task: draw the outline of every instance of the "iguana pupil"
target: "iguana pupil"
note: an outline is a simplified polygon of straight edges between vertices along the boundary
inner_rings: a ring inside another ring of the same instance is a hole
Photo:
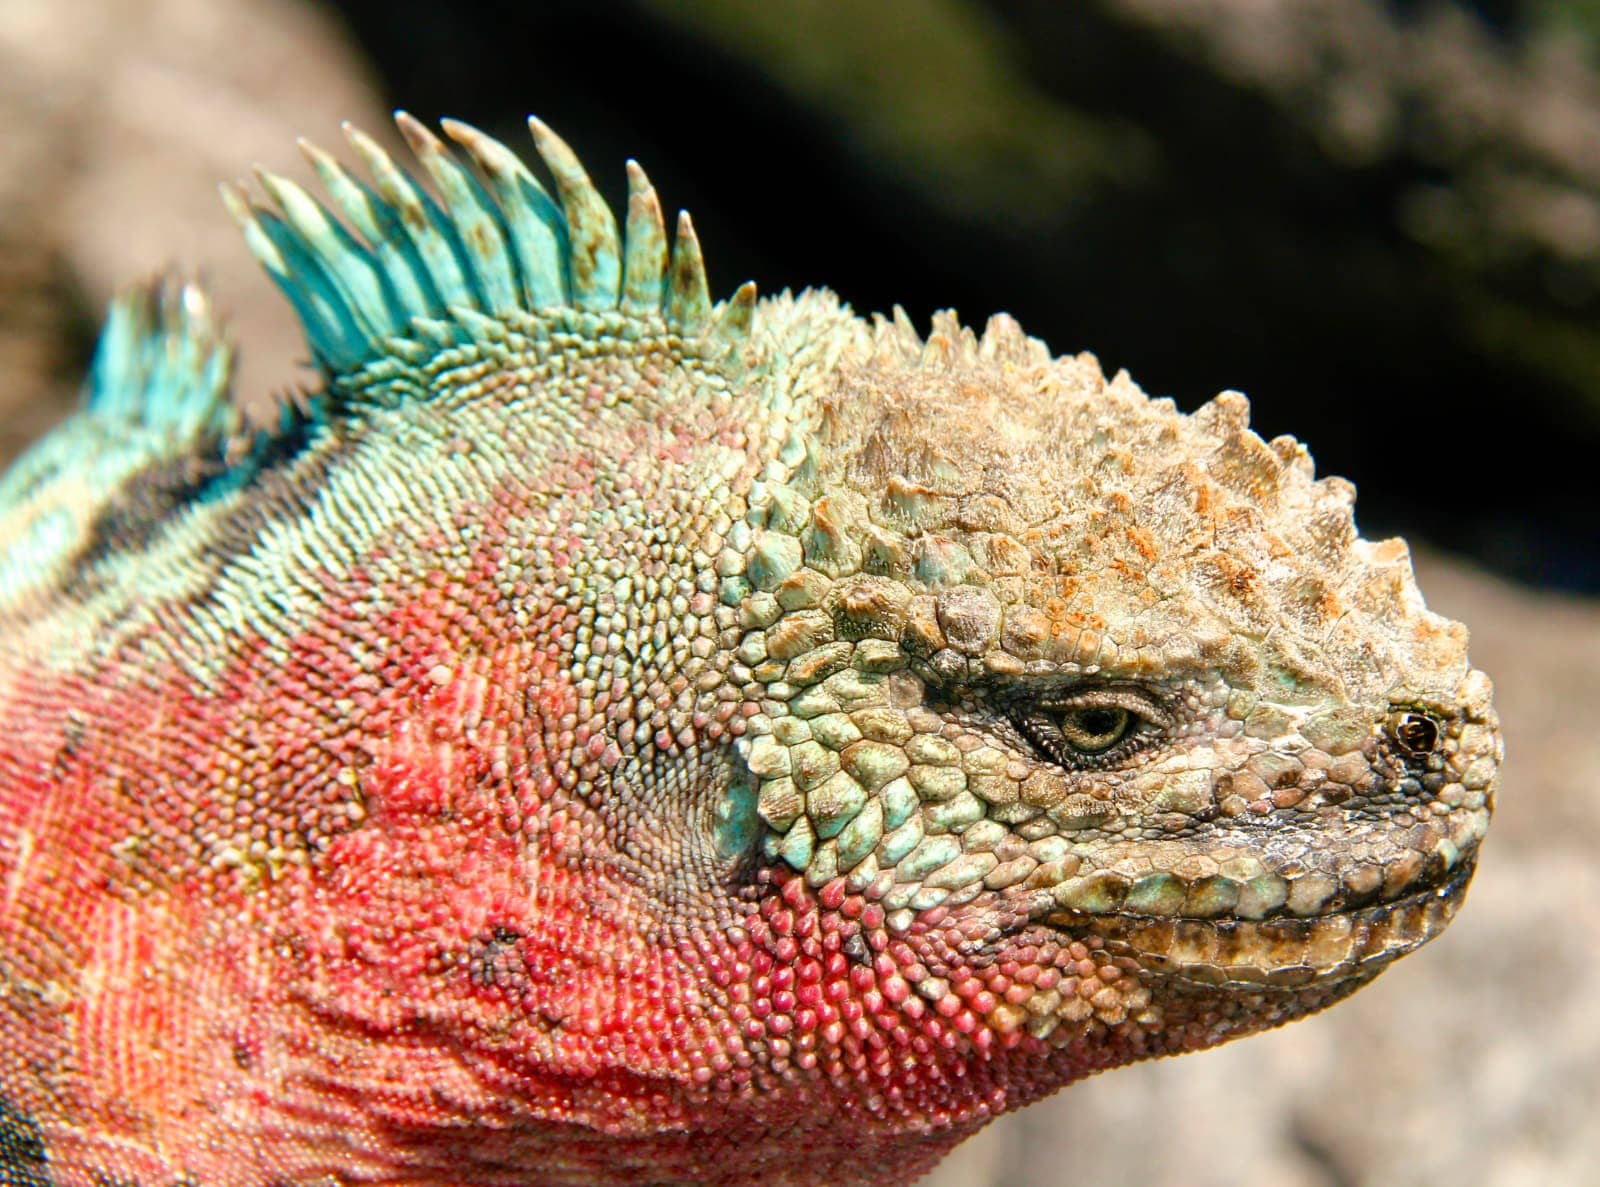
[[[1093,707],[1068,711],[1062,715],[1060,724],[1064,734],[1073,748],[1091,755],[1103,753],[1125,737],[1133,723],[1134,717],[1128,710],[1118,707]]]

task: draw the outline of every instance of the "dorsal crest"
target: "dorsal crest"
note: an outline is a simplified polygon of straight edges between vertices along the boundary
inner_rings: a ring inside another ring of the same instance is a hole
[[[111,303],[83,392],[84,408],[103,423],[133,425],[170,440],[187,442],[201,433],[222,439],[240,430],[240,415],[228,397],[234,352],[221,333],[204,290],[196,283],[163,277],[121,292]]]
[[[197,284],[164,277],[122,291],[113,301],[83,391],[83,408],[35,444],[0,477],[0,614],[16,615],[31,606],[48,604],[65,588],[82,590],[71,576],[78,560],[91,555],[135,515],[186,498],[203,498],[226,467],[230,448],[241,440],[245,420],[229,396],[233,351],[222,336],[206,296]]]
[[[332,210],[289,179],[257,170],[270,204],[255,202],[241,185],[223,186],[223,196],[251,251],[295,306],[316,362],[331,378],[346,375],[385,357],[415,358],[421,348],[493,337],[506,320],[563,309],[664,328],[712,356],[727,352],[748,336],[756,289],[747,282],[726,302],[712,306],[699,242],[688,214],[681,212],[670,248],[657,192],[636,162],[627,162],[629,202],[622,228],[570,147],[536,117],[528,120],[536,148],[555,184],[553,196],[509,147],[461,121],[443,120],[443,133],[466,153],[477,173],[465,167],[450,146],[405,112],[396,113],[397,125],[440,197],[435,201],[375,140],[347,124],[344,133],[370,179],[360,180],[327,152],[302,140],[301,147],[330,197]]]

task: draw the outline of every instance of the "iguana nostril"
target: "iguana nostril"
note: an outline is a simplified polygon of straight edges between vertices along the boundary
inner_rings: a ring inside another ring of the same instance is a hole
[[[1404,751],[1413,756],[1423,756],[1433,753],[1437,748],[1441,733],[1438,722],[1428,715],[1414,711],[1394,713],[1387,723],[1387,731]]]

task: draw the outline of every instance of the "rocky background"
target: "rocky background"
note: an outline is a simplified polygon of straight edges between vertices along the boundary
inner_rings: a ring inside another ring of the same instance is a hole
[[[424,0],[0,0],[0,456],[8,456],[69,408],[111,288],[173,264],[202,271],[245,346],[241,388],[255,409],[309,377],[293,322],[223,216],[214,185],[259,163],[303,178],[294,137],[336,145],[340,118],[380,131],[388,106],[462,117],[519,144],[521,115],[536,110],[577,147],[615,202],[625,155],[641,158],[668,201],[694,210],[719,292],[752,275],[768,289],[826,283],[863,310],[903,304],[917,321],[952,304],[974,322],[1003,307],[1062,352],[1087,348],[1189,408],[1225,386],[1247,391],[1264,434],[1292,431],[1311,444],[1322,468],[1357,480],[1365,531],[1411,537],[1430,604],[1473,625],[1475,659],[1499,685],[1509,749],[1498,819],[1468,906],[1446,937],[1325,1017],[1195,1058],[1117,1071],[989,1128],[928,1180],[937,1187],[1105,1182],[1151,1185],[1592,1184],[1600,1166],[1600,957],[1600,730],[1600,495],[1600,5],[1593,0],[1485,0],[1477,4],[1363,0],[504,0],[464,5]]]

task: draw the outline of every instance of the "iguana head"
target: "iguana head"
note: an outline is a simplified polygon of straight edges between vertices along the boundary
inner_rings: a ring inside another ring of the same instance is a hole
[[[1314,478],[1308,452],[1291,437],[1265,442],[1249,429],[1246,399],[1228,392],[1187,416],[1121,377],[1106,382],[1093,357],[1057,358],[1001,316],[979,337],[945,314],[923,343],[902,321],[883,322],[815,388],[793,468],[755,491],[743,535],[741,661],[762,688],[762,711],[739,746],[755,780],[763,862],[820,893],[832,886],[880,908],[896,975],[940,1017],[966,1020],[965,1040],[1030,1053],[1056,1072],[1192,1048],[1288,1019],[1336,999],[1442,929],[1461,900],[1490,812],[1500,750],[1488,679],[1467,663],[1465,628],[1425,609],[1403,541],[1358,538],[1348,482]],[[798,315],[774,305],[758,314],[757,332]]]
[[[863,321],[826,293],[710,304],[697,242],[686,220],[670,250],[655,193],[635,168],[623,235],[567,147],[536,123],[553,198],[502,145],[452,124],[481,181],[418,123],[401,120],[443,208],[358,135],[371,186],[309,150],[349,229],[286,181],[265,177],[279,213],[230,197],[253,248],[300,309],[329,385],[300,423],[297,452],[258,450],[260,472],[219,493],[205,511],[246,558],[206,587],[247,645],[193,693],[205,730],[262,767],[230,772],[260,838],[203,788],[171,810],[201,821],[159,876],[200,864],[207,894],[255,920],[229,942],[262,946],[226,969],[274,969],[254,989],[296,1044],[271,1065],[306,1102],[353,1101],[375,1173],[425,1165],[455,1183],[538,1165],[550,1181],[903,1182],[989,1118],[1099,1068],[1213,1044],[1326,1006],[1441,930],[1461,901],[1491,809],[1500,748],[1488,680],[1467,663],[1465,629],[1425,609],[1402,542],[1359,539],[1347,482],[1315,478],[1304,447],[1251,432],[1244,397],[1226,393],[1188,416],[1083,356],[1057,358],[1001,316],[980,336],[941,315],[924,341],[902,317]],[[240,714],[211,693],[261,685],[306,691],[313,712]],[[295,722],[337,719],[309,749]],[[288,638],[284,606],[312,621]]]

